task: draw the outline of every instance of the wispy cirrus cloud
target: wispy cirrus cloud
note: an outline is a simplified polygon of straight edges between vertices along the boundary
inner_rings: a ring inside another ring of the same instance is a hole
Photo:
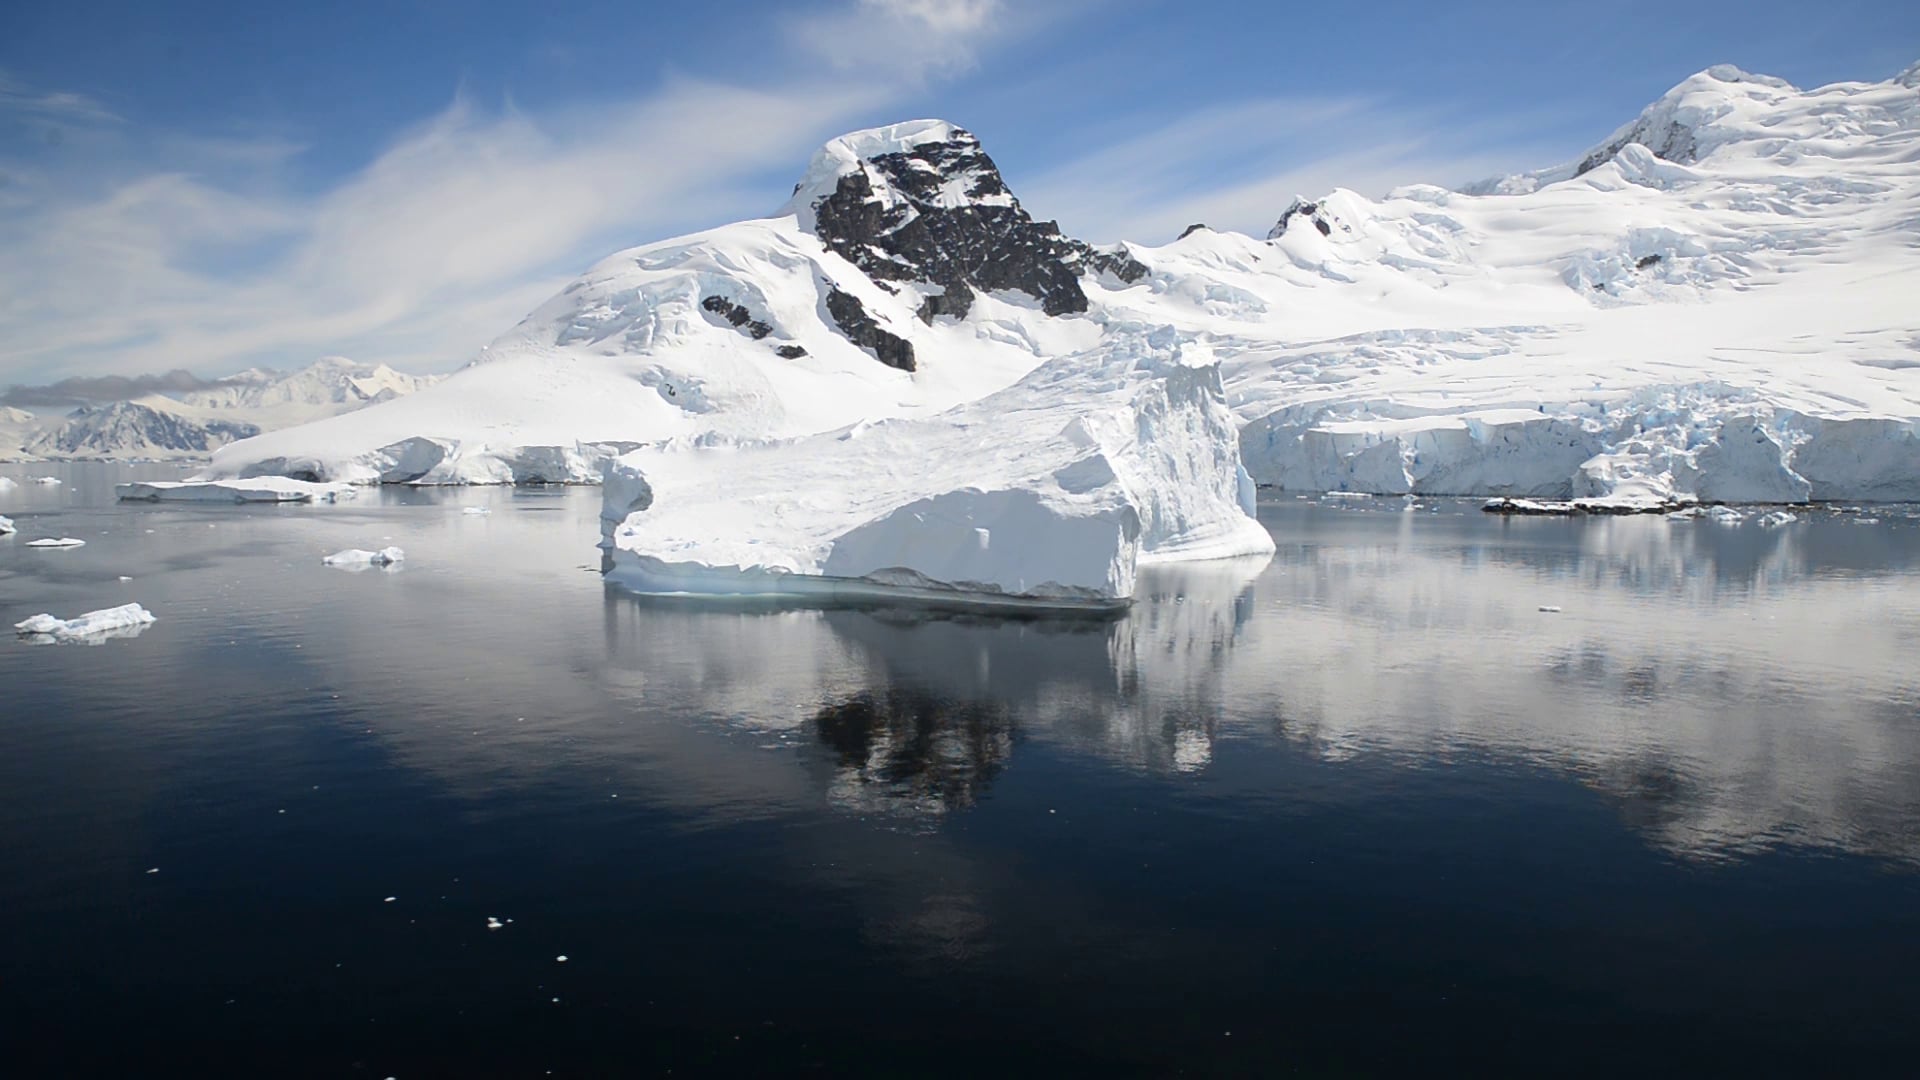
[[[1295,195],[1318,196],[1340,186],[1374,198],[1397,186],[1418,183],[1450,185],[1490,175],[1552,164],[1568,147],[1536,139],[1528,116],[1517,114],[1497,127],[1479,125],[1363,95],[1259,99],[1219,104],[1142,127],[1122,138],[1041,172],[1020,186],[1022,201],[1039,216],[1058,215],[1063,229],[1094,240],[1164,243],[1192,223],[1262,235]]]
[[[302,147],[276,134],[244,139],[134,130],[82,96],[0,82],[0,115],[52,115],[120,129],[95,135],[80,154],[0,153],[0,382],[185,368],[216,374],[255,364],[298,364],[328,352],[425,370],[460,364],[595,259],[622,247],[703,225],[766,213],[780,205],[784,173],[798,175],[812,147],[926,85],[927,65],[821,71],[817,51],[831,31],[857,21],[915,37],[926,53],[970,56],[1003,33],[998,0],[851,0],[784,25],[785,72],[754,85],[674,76],[643,97],[547,109],[490,108],[464,97],[399,135],[365,166],[316,191],[299,183]]]
[[[86,95],[62,91],[35,90],[14,79],[5,69],[0,69],[0,115],[27,116],[57,121],[89,123],[120,123],[120,117]]]

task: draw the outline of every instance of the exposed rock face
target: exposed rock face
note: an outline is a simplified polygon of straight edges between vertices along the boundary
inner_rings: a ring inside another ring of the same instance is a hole
[[[26,452],[46,457],[120,457],[159,453],[208,452],[232,442],[259,434],[260,429],[252,424],[219,420],[201,422],[134,402],[122,402],[77,410],[66,423],[26,445]]]
[[[1696,160],[1697,146],[1693,130],[1672,119],[1658,118],[1645,118],[1629,130],[1590,152],[1575,168],[1574,176],[1581,176],[1611,160],[1632,142],[1646,146],[1657,158],[1680,164],[1690,164]]]
[[[925,123],[861,133],[822,153],[844,155],[828,187],[819,165],[809,175],[821,188],[809,193],[805,182],[795,191],[815,235],[878,282],[935,286],[917,310],[923,322],[942,316],[965,319],[978,291],[1013,291],[1034,297],[1049,316],[1085,312],[1090,303],[1078,280],[1082,273],[1110,273],[1123,282],[1137,281],[1147,270],[1122,249],[1106,250],[1063,236],[1053,221],[1034,221],[1008,189],[996,167],[970,132],[946,124]]]
[[[1274,240],[1284,236],[1293,220],[1299,219],[1310,222],[1323,236],[1331,236],[1332,226],[1327,215],[1319,203],[1296,197],[1283,213],[1269,232],[1266,239]]]
[[[765,322],[753,319],[747,308],[718,295],[711,295],[704,297],[700,305],[703,309],[720,317],[755,340],[763,339],[772,332],[772,328]]]
[[[835,287],[830,290],[826,302],[829,314],[853,343],[869,351],[885,365],[909,372],[917,370],[912,344],[886,330],[869,313],[857,298]]]

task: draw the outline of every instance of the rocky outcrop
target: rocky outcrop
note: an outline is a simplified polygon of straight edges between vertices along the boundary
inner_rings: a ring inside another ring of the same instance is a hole
[[[967,318],[977,292],[1019,292],[1038,300],[1044,313],[1057,316],[1087,311],[1089,302],[1079,278],[1084,274],[1110,274],[1125,284],[1141,279],[1147,270],[1123,249],[1102,249],[1062,235],[1054,221],[1034,221],[1008,189],[996,167],[969,131],[937,122],[921,122],[847,137],[823,152],[829,163],[809,171],[819,189],[810,192],[806,181],[795,191],[811,229],[828,247],[883,285],[931,285],[918,309],[919,318],[928,323],[939,317]]]
[[[858,298],[837,288],[831,288],[825,302],[830,316],[853,343],[870,352],[883,364],[907,372],[917,370],[912,344],[882,327],[867,311]]]
[[[1266,237],[1269,241],[1278,239],[1285,235],[1291,223],[1297,220],[1310,223],[1323,236],[1330,236],[1332,231],[1329,216],[1318,202],[1310,201],[1296,197],[1279,218]]]
[[[755,340],[763,339],[773,331],[766,322],[754,319],[746,307],[718,295],[708,295],[701,302],[702,309],[717,316]]]

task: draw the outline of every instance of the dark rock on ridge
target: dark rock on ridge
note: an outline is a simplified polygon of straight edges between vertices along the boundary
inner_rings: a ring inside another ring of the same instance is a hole
[[[885,329],[867,312],[858,298],[835,287],[831,287],[826,298],[828,312],[835,322],[854,344],[868,350],[883,364],[909,373],[917,369],[912,344]]]
[[[1282,214],[1267,235],[1268,240],[1278,239],[1285,234],[1291,222],[1298,217],[1310,220],[1314,227],[1324,236],[1331,236],[1332,227],[1324,210],[1319,203],[1296,198]]]
[[[886,288],[889,282],[928,284],[941,290],[926,297],[917,314],[926,323],[941,315],[965,319],[978,291],[1016,291],[1037,299],[1049,316],[1085,312],[1090,304],[1078,280],[1082,273],[1109,273],[1126,283],[1139,280],[1147,270],[1122,249],[1104,250],[1062,235],[1054,221],[1034,221],[1008,189],[996,167],[971,133],[953,127],[948,138],[919,143],[908,150],[863,158],[862,167],[839,176],[835,189],[812,204],[815,235]]]
[[[767,323],[752,319],[749,311],[743,306],[717,295],[710,295],[702,299],[701,308],[719,316],[736,328],[740,329],[756,340],[765,338],[773,331]]]

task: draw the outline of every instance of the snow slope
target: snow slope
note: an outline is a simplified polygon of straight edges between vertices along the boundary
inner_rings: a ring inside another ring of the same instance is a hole
[[[1920,277],[1920,94],[1898,82],[1837,84],[1808,92],[1722,66],[1690,78],[1576,164],[1475,186],[1483,195],[1410,187],[1376,204],[1344,190],[1316,202],[1313,228],[1294,225],[1265,245],[1210,232],[1138,255],[1184,296],[1233,296],[1214,313],[1236,324],[1221,345],[1248,466],[1260,483],[1301,490],[1784,502],[1920,498]]]
[[[1174,333],[1120,333],[1098,350],[1054,360],[1005,391],[932,418],[882,421],[783,444],[639,451],[622,458],[609,475],[603,521],[610,579],[638,592],[834,597],[908,593],[923,599],[1084,605],[1120,604],[1132,596],[1137,567],[1156,562],[1272,553],[1272,539],[1252,518],[1253,486],[1239,463],[1236,432],[1210,356],[1185,357]]]

